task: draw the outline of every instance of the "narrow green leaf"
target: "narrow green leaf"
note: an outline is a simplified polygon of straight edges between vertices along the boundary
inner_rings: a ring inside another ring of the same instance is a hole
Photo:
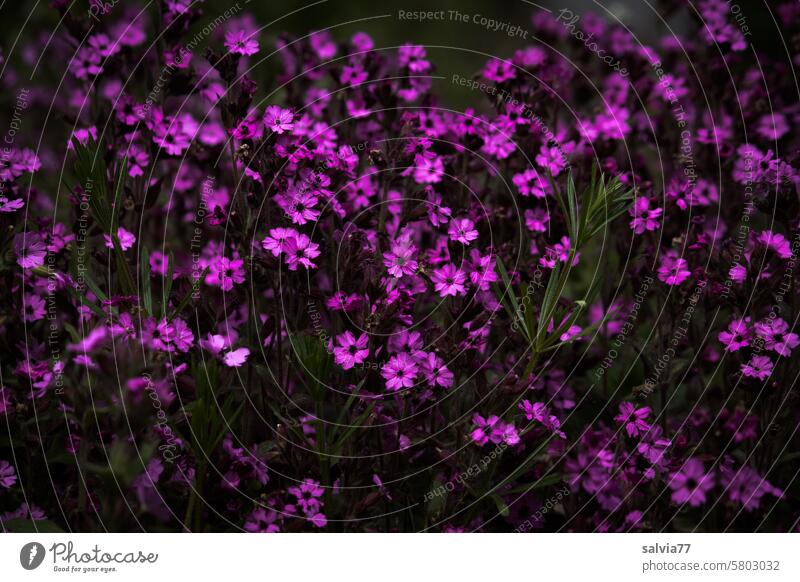
[[[152,315],[152,284],[151,279],[150,256],[149,250],[143,246],[141,256],[141,281],[143,305],[147,315]]]

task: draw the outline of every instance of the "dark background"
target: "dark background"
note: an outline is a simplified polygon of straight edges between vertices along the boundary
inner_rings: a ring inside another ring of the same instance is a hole
[[[602,2],[589,0],[393,0],[238,0],[240,14],[251,12],[264,29],[261,36],[262,56],[272,49],[278,33],[286,31],[295,35],[304,35],[314,30],[329,29],[337,40],[344,41],[358,31],[369,32],[378,47],[391,47],[410,42],[428,47],[429,58],[438,68],[438,74],[450,77],[454,72],[469,78],[484,65],[487,53],[506,57],[532,42],[517,38],[510,38],[501,31],[490,32],[476,24],[449,21],[419,22],[402,21],[397,18],[398,11],[455,10],[471,15],[476,14],[522,26],[529,31],[528,39],[536,35],[530,18],[538,4],[556,12],[565,7],[577,14],[592,12],[611,22],[619,21],[628,27],[642,43],[656,44],[662,36],[672,34],[684,35],[691,25],[684,0],[613,0]],[[12,60],[18,58],[26,37],[49,33],[58,23],[58,14],[46,0],[35,4],[30,0],[12,2],[0,0],[0,45],[5,56],[13,52]],[[771,14],[763,0],[735,0],[752,33],[748,40],[759,51],[785,54]],[[467,90],[442,79],[435,84],[435,90],[450,105],[461,108],[474,102],[474,96]],[[205,17],[195,25],[196,30],[237,4],[236,0],[206,0],[202,4]],[[87,0],[76,0],[73,10],[86,13]],[[278,59],[273,57],[264,65],[266,69],[278,70]],[[62,62],[52,64],[62,73],[67,65],[67,56]],[[119,0],[114,10],[121,10],[129,0]],[[6,103],[9,95],[1,95],[0,103]],[[255,74],[258,81],[271,78]],[[3,85],[8,87],[8,79],[4,79]]]

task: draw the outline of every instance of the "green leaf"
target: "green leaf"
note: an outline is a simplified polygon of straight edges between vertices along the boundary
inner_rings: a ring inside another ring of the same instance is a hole
[[[166,316],[168,306],[174,278],[174,257],[172,252],[170,252],[168,258],[168,270],[166,278],[162,287],[162,292],[161,315],[162,317]],[[198,281],[202,284],[202,278]]]
[[[191,282],[191,286],[179,303],[168,320],[170,322],[178,315],[180,314],[192,298],[195,292],[198,290],[201,283],[210,269],[210,267],[206,267],[202,273],[200,278]]]
[[[65,533],[63,529],[55,523],[49,520],[33,520],[24,518],[15,519],[4,521],[3,526],[6,531],[13,533]]]
[[[498,494],[492,494],[491,497],[495,503],[497,507],[499,514],[504,517],[508,517],[510,512],[508,506]]]
[[[140,260],[141,268],[141,281],[143,306],[148,316],[152,314],[152,291],[151,280],[150,257],[149,250],[143,246]]]

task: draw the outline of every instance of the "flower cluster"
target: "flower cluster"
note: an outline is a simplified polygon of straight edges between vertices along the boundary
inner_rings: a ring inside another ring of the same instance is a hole
[[[264,31],[247,11],[209,20],[196,2],[122,3],[97,21],[59,0],[50,3],[66,27],[29,39],[24,54],[3,59],[3,92],[11,96],[30,77],[30,107],[13,144],[2,152],[0,179],[0,415],[9,430],[0,443],[0,528],[23,532],[33,519],[67,531],[519,531],[523,523],[551,531],[796,530],[799,510],[787,502],[800,493],[791,460],[800,442],[797,398],[800,220],[800,110],[789,64],[755,53],[723,0],[701,0],[696,9],[676,3],[696,32],[643,47],[627,29],[588,15],[577,21],[625,70],[610,68],[547,11],[533,14],[537,43],[479,64],[475,78],[494,90],[467,94],[474,106],[457,112],[433,90],[435,73],[444,72],[420,44],[383,49],[365,32],[342,38],[325,29],[296,37]],[[781,27],[798,39],[800,19],[789,3],[779,11]],[[45,58],[35,77],[25,72],[39,54],[71,53],[71,60]],[[477,465],[480,474],[455,486],[451,478]],[[420,499],[451,484],[425,504]]]

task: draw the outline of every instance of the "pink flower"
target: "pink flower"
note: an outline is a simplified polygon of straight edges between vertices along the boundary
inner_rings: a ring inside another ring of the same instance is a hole
[[[311,194],[298,192],[291,196],[286,196],[283,200],[283,207],[288,217],[296,224],[303,225],[310,221],[314,221],[318,219],[320,215],[320,211],[313,208],[318,203],[318,199]]]
[[[343,369],[348,370],[361,363],[366,359],[369,354],[369,349],[367,348],[368,338],[366,334],[362,333],[357,340],[350,331],[347,331],[336,337],[337,347],[334,348],[334,359],[337,364],[341,365]]]
[[[636,408],[632,403],[626,402],[619,403],[619,414],[613,419],[624,425],[628,435],[631,437],[635,437],[647,432],[651,427],[646,421],[652,410],[648,407]]]
[[[250,354],[250,350],[247,348],[240,348],[228,352],[224,354],[223,360],[224,364],[229,367],[240,367],[246,362]]]
[[[417,364],[407,353],[401,352],[390,359],[381,372],[382,376],[386,379],[386,386],[388,390],[395,391],[413,386],[418,370]]]
[[[751,319],[747,317],[742,319],[735,319],[730,322],[726,331],[720,332],[718,338],[725,346],[725,351],[734,352],[744,347],[750,345],[749,341],[751,334],[748,328]]]
[[[661,208],[650,209],[650,200],[645,197],[637,197],[635,202],[629,213],[633,218],[630,223],[631,228],[635,234],[640,235],[647,231],[652,231],[657,229],[659,225],[659,219],[663,211]]]
[[[428,187],[427,207],[429,220],[434,227],[438,227],[448,222],[452,215],[452,210],[448,207],[442,206],[442,197],[437,193],[433,191],[432,187]]]
[[[278,106],[272,105],[267,108],[263,118],[263,122],[266,128],[277,134],[282,134],[286,132],[291,132],[294,128],[293,120],[294,116],[290,110],[282,108]]]
[[[498,277],[495,271],[496,265],[496,259],[494,255],[488,254],[482,256],[477,249],[473,249],[470,254],[469,273],[471,283],[477,287],[480,291],[488,291],[491,283],[498,281]]]
[[[2,460],[0,463],[0,487],[8,489],[16,483],[17,479],[15,468],[8,461]]]
[[[673,492],[671,498],[673,502],[680,504],[688,503],[691,507],[697,507],[706,502],[706,493],[714,487],[714,480],[712,475],[706,473],[702,462],[698,459],[690,458],[684,464],[679,471],[673,473],[669,485]]]
[[[418,270],[418,263],[415,257],[417,249],[408,239],[403,239],[392,244],[392,249],[383,256],[384,265],[388,268],[388,271],[393,277],[400,278],[406,275],[413,275]]]
[[[471,433],[472,440],[478,445],[483,446],[490,441],[495,444],[503,442],[509,446],[513,446],[520,443],[519,433],[512,423],[505,423],[498,417],[494,415],[490,416],[486,419],[476,413],[473,418],[473,423],[477,426]]]
[[[485,64],[483,71],[483,76],[490,81],[500,83],[514,78],[516,74],[516,70],[511,62],[494,57],[493,57]]]
[[[444,165],[441,157],[429,158],[421,156],[417,156],[415,160],[415,166],[413,169],[414,180],[419,184],[433,184],[441,181],[444,170]]]
[[[661,263],[657,271],[657,276],[659,280],[671,286],[678,285],[687,279],[691,274],[688,268],[688,264],[686,260],[677,256],[677,253],[673,250],[669,250],[662,256]]]
[[[550,220],[550,216],[546,210],[539,208],[534,209],[526,209],[524,215],[526,227],[532,232],[538,232],[543,233],[547,231],[547,226]]]
[[[434,271],[431,278],[434,283],[434,288],[442,297],[451,296],[455,296],[465,293],[465,284],[466,278],[465,274],[452,263],[449,263]]]
[[[0,212],[9,213],[14,212],[24,206],[24,201],[21,199],[16,199],[10,200],[4,196],[0,196]]]
[[[533,196],[537,198],[542,198],[546,197],[545,187],[545,183],[541,178],[536,170],[532,168],[528,168],[524,172],[516,174],[512,177],[512,181],[516,186],[522,196]]]
[[[324,489],[320,487],[319,482],[312,479],[304,479],[300,486],[287,488],[288,493],[295,496],[297,500],[297,504],[303,511],[307,515],[316,515],[321,508],[322,504],[319,498],[324,494]]]
[[[169,257],[158,251],[153,251],[150,256],[149,262],[151,273],[163,276],[166,276],[169,270]]]
[[[561,424],[557,417],[549,412],[545,404],[540,402],[532,403],[527,399],[518,405],[518,406],[524,413],[527,420],[532,421],[536,421],[540,423],[547,429],[560,438],[565,440],[566,436],[561,429]]]
[[[14,246],[17,257],[17,263],[24,269],[31,269],[40,267],[44,264],[47,248],[44,242],[37,233],[24,232],[14,236]]]
[[[285,245],[285,259],[289,270],[295,271],[301,265],[308,269],[316,268],[316,265],[311,260],[320,255],[319,245],[311,242],[310,238],[303,234],[298,234],[288,238]]]
[[[452,386],[454,381],[454,375],[445,365],[444,361],[431,351],[421,361],[421,366],[422,372],[425,376],[427,382],[433,385],[448,388]]]
[[[448,233],[451,240],[467,245],[478,238],[478,231],[474,228],[474,224],[471,220],[464,218],[458,218],[451,221],[449,226]]]
[[[485,419],[480,415],[476,413],[473,418],[473,423],[477,426],[471,433],[471,439],[478,445],[483,446],[488,443],[492,434],[496,432],[498,424],[502,425],[502,421],[495,414]]]
[[[183,124],[180,120],[167,117],[155,126],[153,133],[153,142],[163,149],[167,154],[175,156],[182,155],[185,150],[187,150],[191,142],[190,136],[184,132]]]
[[[792,252],[790,243],[782,234],[769,231],[763,231],[758,236],[756,240],[767,248],[772,250],[782,259],[788,259],[792,257]]]
[[[741,283],[745,281],[747,276],[747,270],[743,265],[737,264],[732,267],[729,271],[729,276],[731,280],[737,283]]]
[[[544,256],[539,261],[540,266],[548,268],[555,268],[557,262],[566,263],[569,259],[571,248],[571,242],[568,236],[562,236],[561,241],[552,246],[547,248]],[[580,253],[576,253],[571,266],[576,266],[580,259]]]
[[[742,364],[740,369],[742,374],[749,377],[756,378],[759,380],[764,380],[771,375],[774,367],[769,357],[765,356],[754,356],[749,363]]]
[[[26,293],[23,298],[23,317],[25,321],[30,322],[37,321],[44,318],[46,313],[46,305],[44,299],[34,294],[28,294]]]
[[[242,284],[245,280],[244,260],[240,259],[235,259],[231,260],[226,257],[219,257],[209,264],[209,271],[205,279],[206,284],[212,286],[219,287],[224,291],[229,291],[233,289],[234,284]]]
[[[790,356],[793,349],[800,345],[800,338],[798,334],[789,332],[789,326],[787,322],[780,318],[764,323],[758,323],[755,325],[756,333],[764,339],[764,344],[766,348],[774,351],[780,355],[786,357]]]
[[[121,249],[125,251],[131,248],[137,240],[134,234],[131,233],[122,227],[119,227],[117,233]],[[113,241],[109,235],[103,235],[106,248],[114,249]]]
[[[299,236],[299,234],[296,230],[289,228],[275,228],[270,230],[269,235],[262,240],[262,247],[266,250],[270,251],[275,258],[285,251],[287,239]]]
[[[186,323],[179,318],[174,319],[171,323],[165,318],[158,321],[150,317],[142,326],[142,341],[151,348],[160,351],[172,353],[176,351],[185,353],[191,348],[194,342],[194,338],[193,334]]]
[[[259,51],[259,43],[251,37],[253,36],[244,31],[228,31],[225,36],[225,46],[231,53],[243,55],[247,56],[255,54]]]

